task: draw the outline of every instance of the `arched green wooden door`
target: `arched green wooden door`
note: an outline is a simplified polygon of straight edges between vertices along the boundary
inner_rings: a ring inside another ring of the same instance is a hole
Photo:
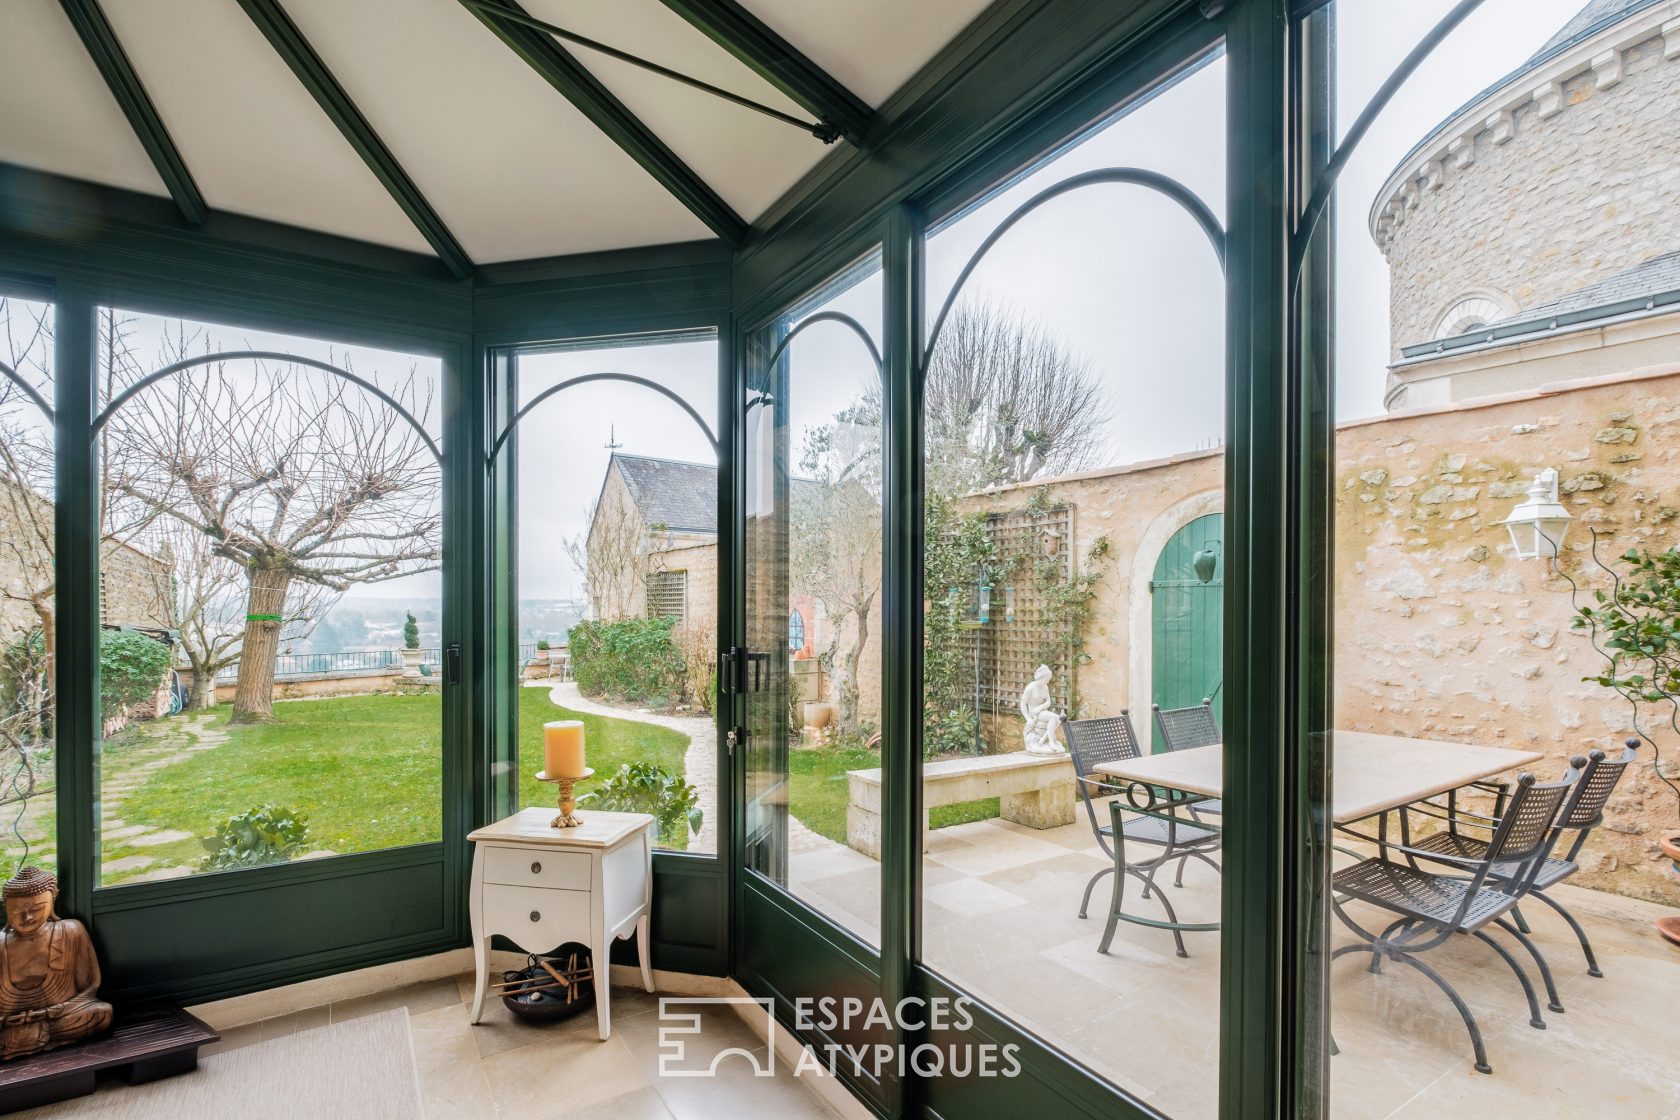
[[[1162,708],[1187,707],[1212,696],[1216,713],[1222,716],[1223,566],[1223,513],[1213,513],[1197,518],[1176,532],[1158,556],[1151,585],[1152,621],[1152,702]],[[1149,713],[1140,714],[1149,721],[1154,751],[1165,747]],[[1196,571],[1197,552],[1211,554],[1213,563],[1209,573],[1206,554],[1203,558],[1203,574]]]

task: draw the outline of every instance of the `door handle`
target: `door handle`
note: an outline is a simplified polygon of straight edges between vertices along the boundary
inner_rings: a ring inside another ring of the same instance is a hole
[[[455,686],[461,684],[461,647],[459,643],[451,643],[445,649],[445,680],[448,685]]]

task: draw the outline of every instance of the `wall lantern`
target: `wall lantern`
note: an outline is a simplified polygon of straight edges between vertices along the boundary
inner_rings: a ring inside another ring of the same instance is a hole
[[[1191,564],[1197,579],[1203,584],[1209,583],[1215,575],[1221,548],[1221,541],[1211,540],[1204,543],[1203,547],[1193,554]]]
[[[1558,473],[1554,468],[1546,468],[1537,476],[1527,492],[1527,499],[1516,506],[1502,523],[1508,528],[1518,559],[1546,558],[1555,560],[1560,553],[1571,515],[1559,502]]]

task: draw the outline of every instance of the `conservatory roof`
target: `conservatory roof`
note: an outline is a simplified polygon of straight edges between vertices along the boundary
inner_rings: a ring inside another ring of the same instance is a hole
[[[841,5],[782,0],[160,0],[9,0],[0,6],[0,163],[173,199],[188,227],[222,211],[434,255],[461,276],[479,264],[711,238],[737,243],[750,225],[836,145],[865,143],[882,103],[986,7],[986,0],[853,0]],[[687,83],[625,61],[624,54],[679,74]],[[0,174],[0,218],[7,207]]]

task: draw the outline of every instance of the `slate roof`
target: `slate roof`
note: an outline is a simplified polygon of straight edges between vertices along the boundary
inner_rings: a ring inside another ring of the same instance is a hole
[[[1529,63],[1533,63],[1564,45],[1583,38],[1603,24],[1612,22],[1637,9],[1647,6],[1655,0],[1591,0],[1530,57]]]
[[[608,467],[617,466],[629,493],[648,525],[662,524],[672,530],[715,534],[717,530],[717,469],[712,465],[614,453]]]
[[[1542,304],[1524,310],[1504,321],[1524,320],[1568,313],[1622,302],[1680,289],[1680,249],[1648,259],[1636,266]]]

